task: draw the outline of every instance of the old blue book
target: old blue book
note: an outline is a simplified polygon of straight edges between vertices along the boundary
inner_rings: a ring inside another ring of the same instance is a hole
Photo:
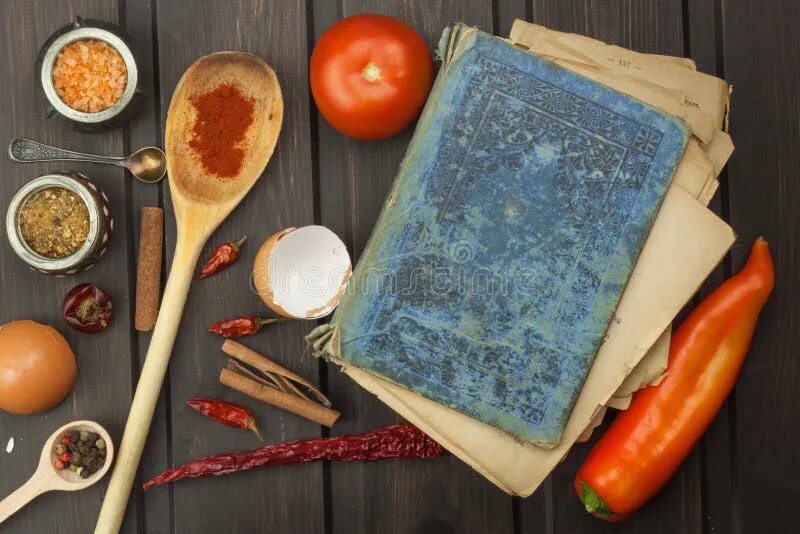
[[[689,138],[685,124],[634,99],[578,75],[494,37],[459,25],[445,31],[440,49],[444,63],[390,193],[346,294],[331,321],[308,336],[318,355],[361,368],[496,427],[524,441],[548,448],[557,444]]]

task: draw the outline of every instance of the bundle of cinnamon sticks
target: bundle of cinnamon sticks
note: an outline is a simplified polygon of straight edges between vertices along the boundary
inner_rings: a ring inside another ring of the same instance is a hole
[[[231,356],[226,367],[221,370],[219,381],[224,385],[251,397],[301,416],[331,428],[341,413],[331,408],[330,400],[310,382],[277,364],[266,357],[239,343],[229,339],[222,344],[222,351]]]

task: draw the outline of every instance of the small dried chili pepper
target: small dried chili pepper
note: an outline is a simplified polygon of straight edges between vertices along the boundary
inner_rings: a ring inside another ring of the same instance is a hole
[[[105,329],[110,323],[112,316],[112,304],[111,297],[105,292],[92,284],[84,283],[73,288],[66,296],[63,303],[63,315],[68,324],[73,328],[81,332],[94,333]]]
[[[142,486],[145,491],[154,486],[187,478],[206,476],[218,476],[266,465],[278,465],[302,463],[319,460],[354,461],[370,461],[391,458],[432,458],[440,456],[444,450],[439,444],[411,424],[406,423],[394,425],[356,435],[286,442],[249,451],[215,455],[193,461],[166,471],[154,477]]]
[[[204,279],[225,269],[237,260],[241,248],[248,236],[244,236],[237,241],[233,242],[228,241],[217,247],[201,269],[200,274],[200,279]]]
[[[264,441],[255,423],[252,411],[246,408],[223,400],[202,398],[190,398],[185,401],[186,405],[194,409],[200,413],[224,425],[237,428],[251,430],[258,436],[259,440]]]
[[[225,338],[236,338],[247,335],[252,335],[257,333],[265,326],[269,324],[285,321],[285,318],[274,318],[266,319],[253,316],[243,316],[236,318],[228,319],[217,322],[208,329],[209,332]]]

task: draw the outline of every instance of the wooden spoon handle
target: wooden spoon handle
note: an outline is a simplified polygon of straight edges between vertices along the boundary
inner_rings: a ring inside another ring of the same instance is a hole
[[[0,502],[0,524],[36,497],[47,490],[38,472],[11,494]]]
[[[183,239],[179,236],[175,254],[151,341],[141,373],[117,456],[116,461],[95,530],[96,534],[116,534],[120,529],[131,490],[164,378],[198,257],[204,242],[187,242],[191,237]]]

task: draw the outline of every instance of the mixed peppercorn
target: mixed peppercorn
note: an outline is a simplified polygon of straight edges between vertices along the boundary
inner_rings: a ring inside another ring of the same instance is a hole
[[[65,432],[61,438],[60,442],[55,445],[53,451],[57,458],[54,463],[56,469],[60,470],[69,469],[84,479],[88,478],[104,466],[107,452],[105,440],[97,433],[85,430],[79,431],[74,430]]]

